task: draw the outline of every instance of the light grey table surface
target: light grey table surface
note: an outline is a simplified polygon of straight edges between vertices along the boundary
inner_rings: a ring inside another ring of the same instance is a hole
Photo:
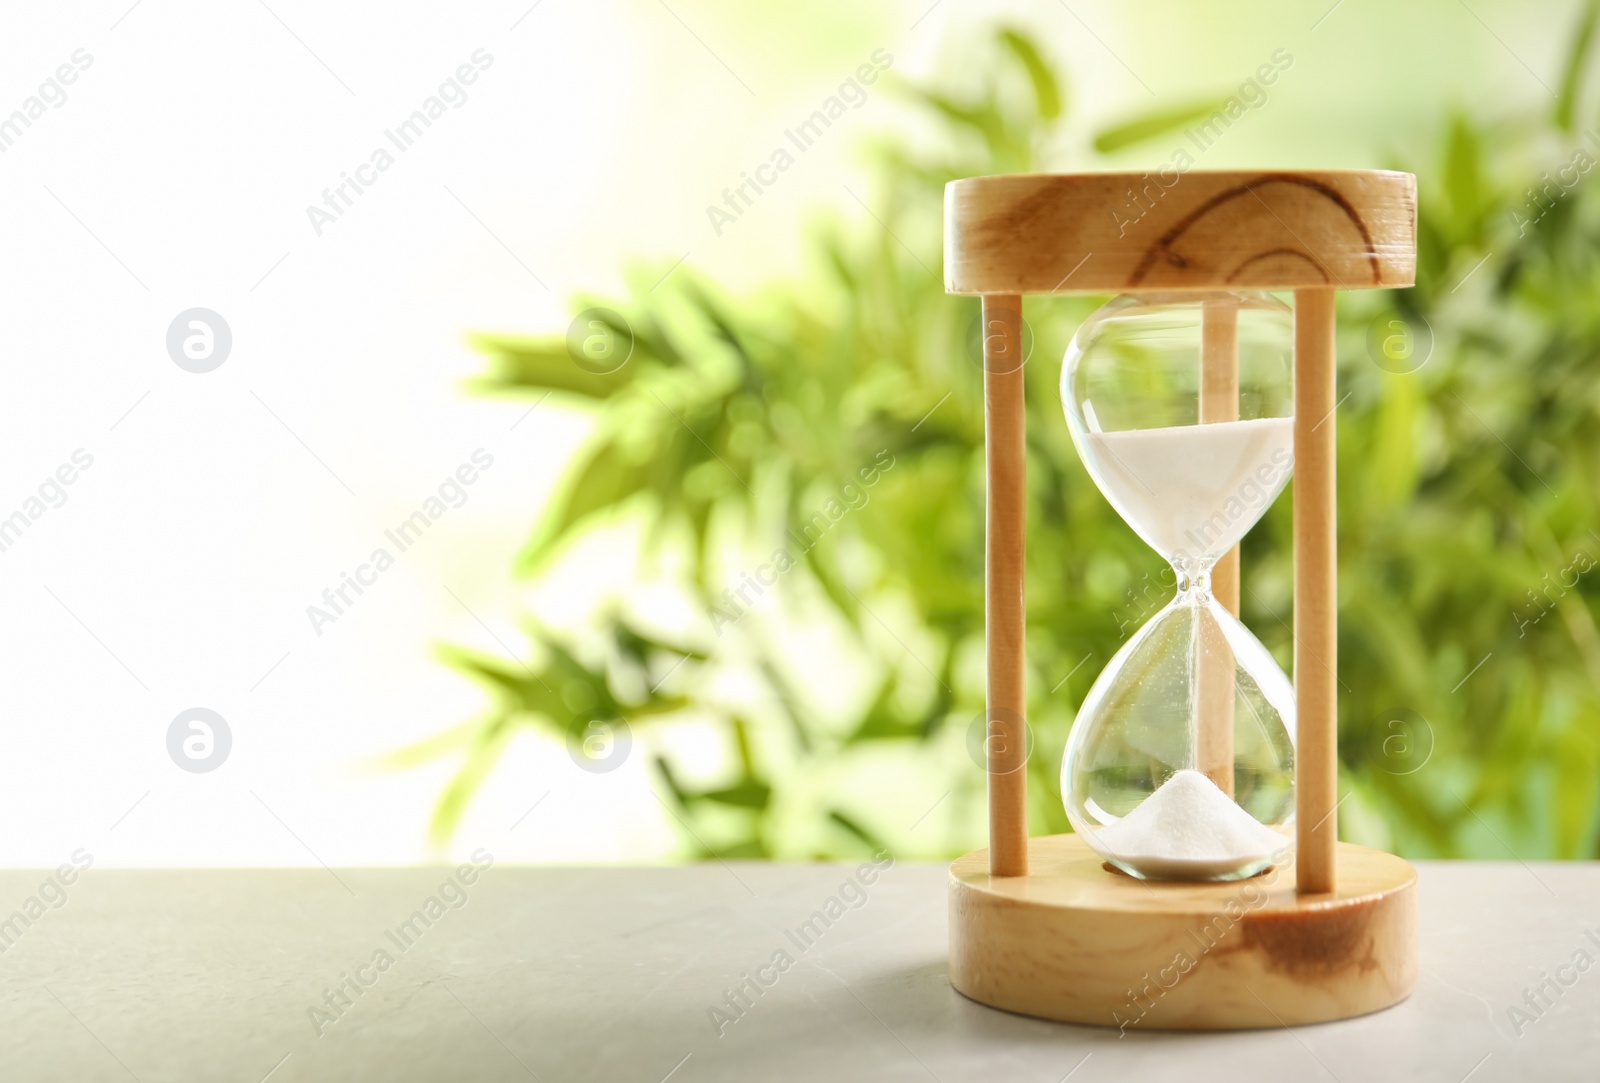
[[[429,929],[393,940],[390,935],[440,887],[448,870],[87,871],[31,925],[0,929],[0,1079],[84,1081],[515,1080],[633,1083],[806,1080],[1161,1081],[1250,1080],[1597,1080],[1600,1069],[1600,865],[1424,863],[1421,867],[1421,979],[1412,998],[1391,1010],[1344,1023],[1233,1034],[1128,1033],[1042,1022],[991,1010],[955,994],[946,977],[945,868],[901,863],[889,869],[804,950],[790,935],[841,889],[852,867],[737,864],[647,869],[488,868]],[[394,960],[333,1019],[323,993],[383,950]],[[774,980],[735,1022],[714,1022],[729,987],[762,968]],[[38,890],[45,873],[0,872],[0,919]],[[1573,979],[1537,1015],[1527,1006],[1526,991],[1548,977]],[[781,950],[794,964],[781,973],[768,966]]]

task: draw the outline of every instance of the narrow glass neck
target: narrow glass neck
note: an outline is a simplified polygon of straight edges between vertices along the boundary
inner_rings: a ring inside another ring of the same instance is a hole
[[[1180,598],[1188,594],[1198,600],[1209,599],[1212,594],[1212,586],[1211,577],[1215,562],[1203,563],[1197,560],[1182,560],[1173,562],[1172,566],[1175,576],[1177,593]]]

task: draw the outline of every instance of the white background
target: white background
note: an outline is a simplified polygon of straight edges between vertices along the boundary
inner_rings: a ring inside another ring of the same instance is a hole
[[[373,766],[374,757],[468,719],[485,701],[467,679],[440,664],[440,642],[521,651],[518,618],[535,589],[510,576],[511,561],[564,455],[584,431],[581,416],[472,394],[471,329],[561,331],[577,292],[614,292],[628,268],[657,279],[680,259],[738,292],[803,266],[802,221],[821,205],[873,229],[842,186],[871,196],[857,151],[863,137],[909,120],[886,86],[719,239],[704,212],[876,48],[888,48],[897,74],[976,78],[961,69],[962,39],[1008,10],[1071,70],[1075,113],[1113,120],[1119,114],[1229,90],[1280,46],[1296,55],[1272,103],[1205,165],[1369,165],[1381,130],[1392,147],[1454,94],[1467,105],[1539,99],[1564,47],[1544,15],[1535,25],[1507,3],[1362,11],[1357,0],[1309,30],[1329,5],[1207,5],[1207,13],[1171,17],[1171,36],[1133,31],[1113,4],[796,4],[798,9],[714,0],[315,5],[304,0],[7,5],[0,35],[0,115],[18,106],[79,47],[94,56],[60,107],[0,154],[0,517],[81,447],[95,457],[60,508],[50,510],[0,560],[0,865],[53,865],[88,847],[100,865],[409,863],[431,855],[424,841],[451,764],[399,773]],[[575,769],[559,744],[521,735],[476,800],[454,846],[487,846],[502,860],[657,860],[676,852],[677,838],[651,794],[643,756],[606,777]],[[305,612],[480,446],[495,456],[463,507],[451,511],[347,615],[315,635]],[[462,108],[449,111],[320,238],[305,213],[477,48],[495,58]],[[165,330],[177,312],[200,305],[218,311],[232,328],[233,352],[215,373],[193,375],[165,353]],[[166,726],[182,708],[208,706],[228,719],[234,747],[209,775],[175,768],[166,751]],[[1182,20],[1216,18],[1237,24],[1230,43],[1196,56]],[[591,560],[578,578],[613,582],[625,569]],[[1081,145],[1061,148],[1063,166],[1082,165]],[[546,599],[593,583],[547,585]]]

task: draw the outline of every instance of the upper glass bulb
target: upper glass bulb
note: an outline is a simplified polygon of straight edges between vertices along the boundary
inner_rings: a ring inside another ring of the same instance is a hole
[[[1102,307],[1081,326],[1069,348],[1062,371],[1062,397],[1072,438],[1091,477],[1128,524],[1165,559],[1192,576],[1213,564],[1252,527],[1286,484],[1292,470],[1292,321],[1290,308],[1262,292],[1122,295]],[[1220,360],[1208,369],[1204,354],[1209,340]]]

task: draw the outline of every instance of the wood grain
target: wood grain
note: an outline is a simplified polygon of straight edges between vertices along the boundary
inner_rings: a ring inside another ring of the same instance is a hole
[[[1249,287],[1275,289],[1328,286],[1344,290],[1411,286],[1415,273],[1416,185],[1413,175],[1386,171],[1307,171],[1289,172],[1191,171],[1156,173],[1023,174],[968,178],[948,183],[945,195],[945,275],[947,292],[962,294],[1009,294]]]
[[[1337,724],[1336,395],[1334,291],[1327,289],[1302,289],[1295,294],[1294,449],[1293,539],[1294,545],[1294,682],[1297,709],[1296,804],[1299,890],[1304,893],[1329,893],[1336,889],[1335,845],[1337,838]]]
[[[1233,652],[1218,630],[1196,638],[1196,766],[1227,794],[1234,794],[1234,725],[1235,697]],[[1239,414],[1239,374],[1237,348],[1238,308],[1230,296],[1204,301],[1201,326],[1199,422],[1203,424],[1238,420]],[[1239,611],[1239,550],[1237,545],[1222,556],[1211,573],[1212,590],[1219,603],[1236,617]]]
[[[986,510],[986,635],[988,672],[986,755],[988,768],[991,872],[997,876],[1023,876],[1028,872],[1026,762],[1027,758],[1024,575],[1026,515],[1025,431],[1021,299],[1015,296],[985,296],[982,307],[985,370]]]
[[[1341,883],[1337,893],[1310,899],[1296,893],[1293,861],[1252,879],[1230,883],[1151,883],[1110,871],[1077,836],[1060,835],[1031,839],[1033,873],[1023,878],[993,878],[985,851],[975,851],[951,864],[949,886],[952,985],[973,1000],[1026,1015],[1135,1030],[1278,1027],[1346,1018],[1391,1006],[1408,996],[1417,978],[1416,871],[1399,857],[1347,844],[1337,847]]]

